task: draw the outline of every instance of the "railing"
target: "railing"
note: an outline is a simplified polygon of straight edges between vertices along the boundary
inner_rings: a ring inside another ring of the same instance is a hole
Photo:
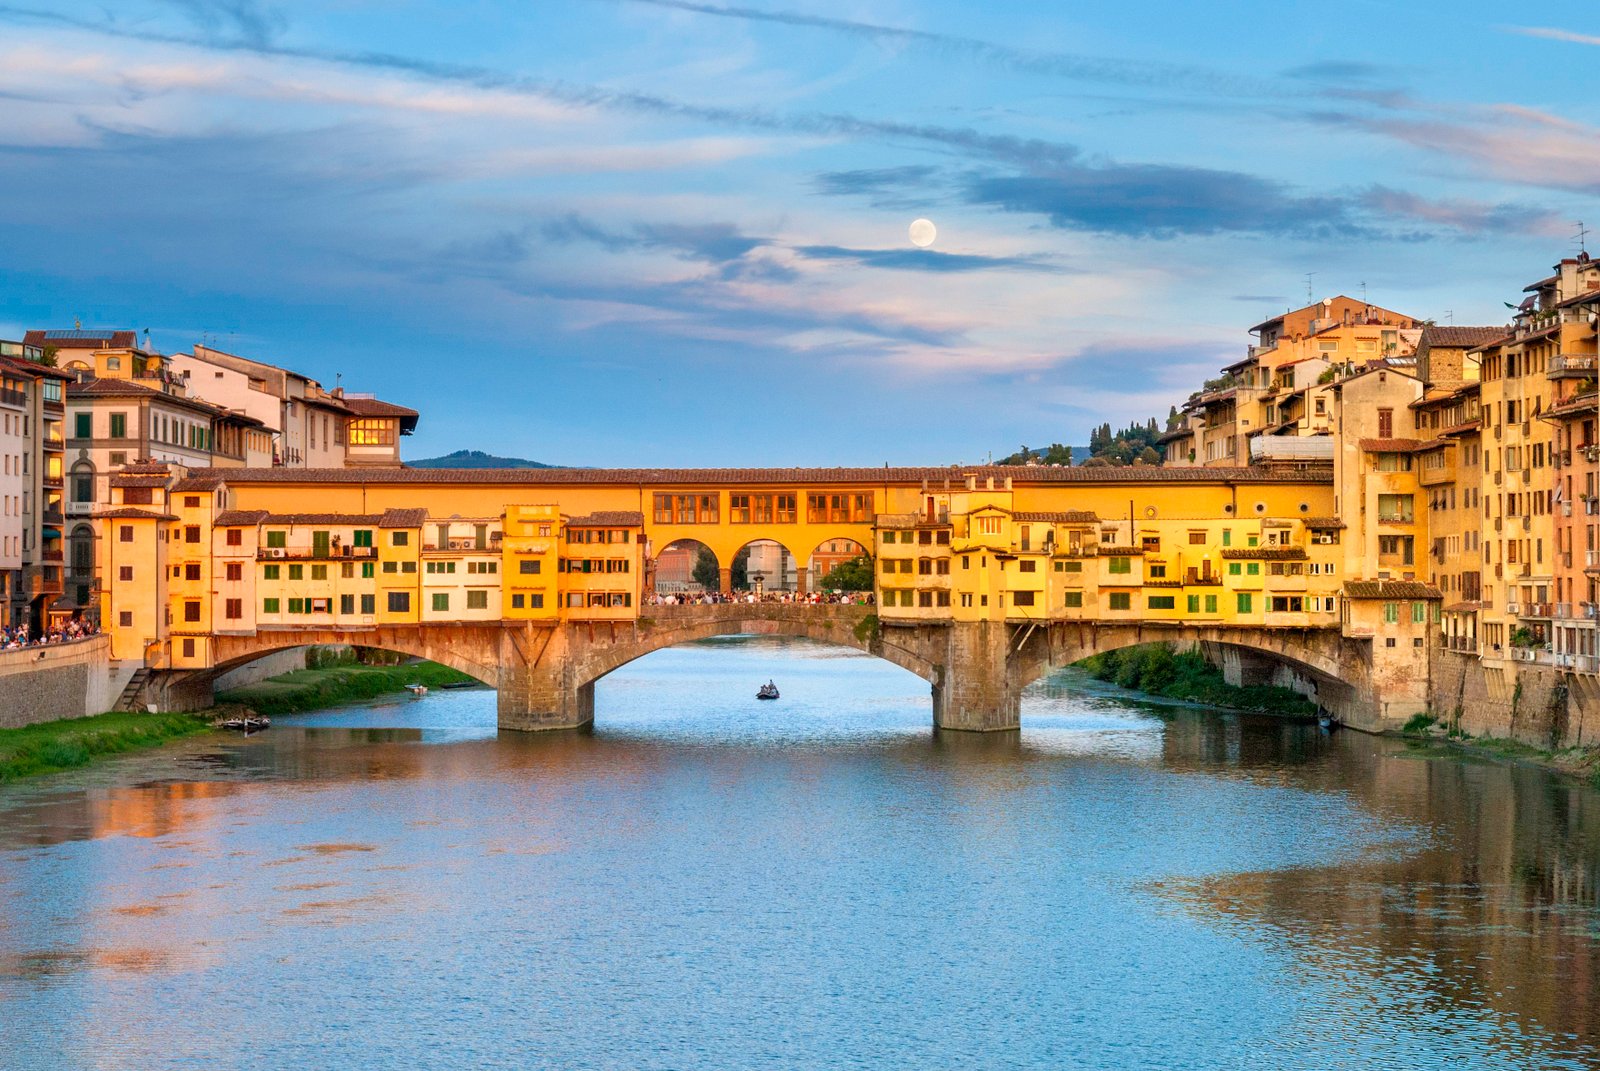
[[[1577,654],[1569,656],[1572,663],[1571,668],[1579,672],[1588,673],[1600,672],[1600,658],[1594,655]]]
[[[25,392],[6,389],[0,389],[0,404],[10,405],[22,408],[27,406],[27,396]]]
[[[1529,603],[1524,605],[1521,616],[1531,618],[1543,618],[1547,619],[1552,617],[1552,603]]]
[[[1568,620],[1573,619],[1573,607],[1571,603],[1555,603],[1553,615],[1557,619]]]
[[[1587,372],[1591,373],[1595,371],[1597,359],[1595,355],[1571,354],[1559,354],[1550,358],[1547,364],[1546,375],[1557,375],[1569,373],[1575,374]]]
[[[258,548],[256,555],[257,560],[268,561],[300,560],[323,561],[366,559],[377,558],[377,547],[363,547],[345,546],[343,547],[331,547],[328,551],[320,552],[312,548],[299,547],[295,548]]]

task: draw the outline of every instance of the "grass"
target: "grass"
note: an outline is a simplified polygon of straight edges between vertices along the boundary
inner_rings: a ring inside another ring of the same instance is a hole
[[[383,694],[401,691],[407,684],[420,683],[430,687],[473,680],[467,675],[436,663],[422,662],[408,665],[367,665],[350,663],[297,671],[217,695],[217,701],[242,705],[269,716],[299,712],[358,700],[375,698]]]
[[[0,729],[0,784],[26,777],[83,767],[97,758],[152,747],[209,729],[210,713],[153,714],[116,712],[75,719],[60,720],[15,729]]]
[[[1274,686],[1235,686],[1227,684],[1221,671],[1196,651],[1177,651],[1169,644],[1148,644],[1093,656],[1079,664],[1096,678],[1151,695],[1221,707],[1291,716],[1313,716],[1316,711],[1315,704],[1293,690]]]

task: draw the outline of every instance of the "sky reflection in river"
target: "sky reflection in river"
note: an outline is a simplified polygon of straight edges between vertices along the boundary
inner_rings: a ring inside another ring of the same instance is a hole
[[[253,738],[212,737],[0,792],[0,1066],[8,1067],[840,1067],[1598,1067],[1595,877],[1600,821],[1596,795],[1530,770],[1418,759],[1397,744],[1270,721],[1135,704],[1080,679],[1058,678],[1028,693],[1022,733],[982,738],[929,732],[927,685],[885,663],[793,641],[747,640],[700,644],[644,658],[601,683],[593,733],[495,735],[493,692],[452,691],[301,716]],[[754,687],[772,675],[785,690],[779,704],[755,703]]]

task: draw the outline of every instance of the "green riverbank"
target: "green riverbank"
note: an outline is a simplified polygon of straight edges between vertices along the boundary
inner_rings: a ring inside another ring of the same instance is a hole
[[[1417,755],[1424,758],[1443,757],[1478,760],[1535,766],[1580,781],[1600,790],[1600,748],[1580,746],[1551,750],[1504,738],[1470,736],[1428,714],[1418,714],[1410,719],[1401,731]]]
[[[216,695],[218,703],[237,704],[269,716],[288,714],[372,698],[403,690],[407,684],[418,683],[431,687],[474,680],[467,675],[436,663],[425,662],[397,665],[374,665],[346,662],[293,672]]]
[[[1297,692],[1276,686],[1235,686],[1227,684],[1220,669],[1210,663],[1196,651],[1178,651],[1172,645],[1157,643],[1128,648],[1090,657],[1078,665],[1098,679],[1153,696],[1245,711],[1295,717],[1310,717],[1316,714],[1315,704]]]
[[[101,757],[153,747],[210,729],[212,712],[160,714],[116,712],[75,719],[48,722],[20,728],[0,729],[0,784],[26,777],[82,767]]]

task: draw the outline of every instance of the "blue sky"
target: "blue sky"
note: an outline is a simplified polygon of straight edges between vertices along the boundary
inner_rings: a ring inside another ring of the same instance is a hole
[[[668,0],[561,0],[549,3],[185,0],[72,5],[38,0],[0,7],[0,337],[38,326],[149,327],[157,349],[180,350],[201,339],[422,410],[408,457],[464,448],[589,465],[944,464],[1054,441],[1086,442],[1090,426],[1158,414],[1243,350],[1248,325],[1305,299],[1343,292],[1440,322],[1498,323],[1521,288],[1574,248],[1575,219],[1600,230],[1600,41],[1591,3],[1547,3],[1531,16],[1503,3],[1030,4],[847,0],[729,5]],[[932,250],[913,248],[906,227],[924,215],[940,227]]]

